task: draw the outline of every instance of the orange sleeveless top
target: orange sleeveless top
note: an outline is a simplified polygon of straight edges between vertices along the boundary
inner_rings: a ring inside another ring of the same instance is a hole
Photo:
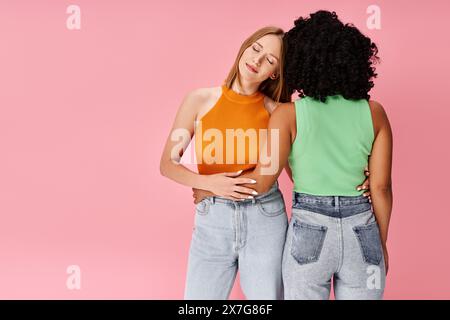
[[[267,128],[270,115],[264,105],[264,95],[260,92],[250,95],[241,95],[222,84],[222,92],[221,96],[217,102],[201,119],[197,120],[195,132],[195,148],[198,170],[199,174],[212,174],[224,172],[232,172],[253,169],[258,162],[260,142],[263,142],[260,136],[262,133],[264,141],[267,134]]]

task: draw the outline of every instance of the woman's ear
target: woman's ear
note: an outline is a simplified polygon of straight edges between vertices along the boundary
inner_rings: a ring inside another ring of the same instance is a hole
[[[273,80],[277,79],[277,75],[275,74],[273,74],[269,77]]]

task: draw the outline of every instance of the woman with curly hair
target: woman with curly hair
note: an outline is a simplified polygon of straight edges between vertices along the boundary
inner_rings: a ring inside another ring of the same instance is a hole
[[[272,157],[278,157],[279,165],[277,173],[269,175],[261,175],[265,166],[260,162],[248,177],[257,179],[257,183],[251,187],[263,193],[277,178],[284,166],[289,163],[294,184],[292,215],[284,249],[282,269],[285,299],[329,299],[332,280],[336,299],[382,299],[388,267],[387,235],[392,206],[391,168],[392,158],[392,133],[386,112],[379,103],[370,99],[369,92],[376,76],[374,64],[378,58],[376,45],[351,24],[343,24],[334,12],[319,11],[306,18],[297,19],[293,28],[286,33],[285,79],[288,87],[299,92],[301,98],[292,103],[281,104],[272,114],[268,128],[279,132],[279,140],[268,139],[268,148]],[[369,165],[372,202],[353,186],[364,179],[363,168]]]
[[[336,299],[382,299],[388,267],[387,235],[393,200],[391,178],[392,148],[392,133],[388,118],[381,104],[370,99],[369,91],[374,85],[372,80],[376,75],[374,65],[377,61],[377,46],[354,26],[340,22],[335,12],[319,11],[306,18],[296,19],[294,27],[284,36],[287,47],[285,74],[287,86],[299,92],[301,98],[292,105],[281,106],[271,120],[275,128],[281,121],[285,124],[279,129],[288,127],[292,130],[285,129],[291,138],[289,161],[294,182],[293,207],[283,260],[283,275],[286,299],[328,299],[332,280]],[[368,163],[370,168],[372,207],[367,199],[352,187],[361,178],[361,171]]]

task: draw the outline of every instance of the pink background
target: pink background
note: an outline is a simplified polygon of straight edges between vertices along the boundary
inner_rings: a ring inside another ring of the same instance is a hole
[[[182,299],[186,267],[194,214],[191,190],[159,176],[159,160],[164,142],[183,96],[193,88],[219,85],[225,77],[244,38],[261,26],[278,25],[288,30],[296,17],[322,8],[336,11],[345,22],[352,22],[378,44],[382,60],[372,97],[385,105],[393,127],[395,140],[393,175],[395,201],[390,232],[390,269],[385,297],[389,299],[450,299],[450,210],[446,207],[449,155],[448,146],[450,47],[448,38],[450,6],[449,1],[252,1],[87,1],[10,1],[0,0],[0,149],[0,298],[73,299],[90,298]],[[375,3],[381,7],[381,30],[368,30],[366,7]],[[68,30],[66,9],[71,3],[81,7],[81,30]],[[77,264],[81,269],[81,290],[68,290],[66,267]],[[291,202],[291,185],[283,173],[280,182],[288,208]],[[244,298],[236,285],[231,298]]]

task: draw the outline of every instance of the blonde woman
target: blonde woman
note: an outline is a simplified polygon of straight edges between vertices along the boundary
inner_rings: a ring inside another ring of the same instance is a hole
[[[283,30],[275,27],[265,27],[257,31],[244,41],[228,76],[223,85],[217,87],[197,89],[188,94],[180,107],[162,155],[160,168],[162,175],[189,187],[210,191],[213,196],[208,197],[196,205],[195,225],[190,248],[185,293],[185,299],[227,299],[232,288],[238,269],[240,273],[240,281],[243,292],[248,299],[283,299],[281,268],[282,254],[288,223],[284,201],[276,181],[266,193],[258,194],[252,189],[241,186],[254,180],[238,177],[243,172],[254,169],[259,152],[260,135],[267,127],[270,115],[277,103],[290,101],[290,97],[283,85]],[[198,173],[193,172],[179,163],[182,154],[195,133]],[[170,139],[173,133],[184,131],[189,134],[182,144],[177,140]]]

